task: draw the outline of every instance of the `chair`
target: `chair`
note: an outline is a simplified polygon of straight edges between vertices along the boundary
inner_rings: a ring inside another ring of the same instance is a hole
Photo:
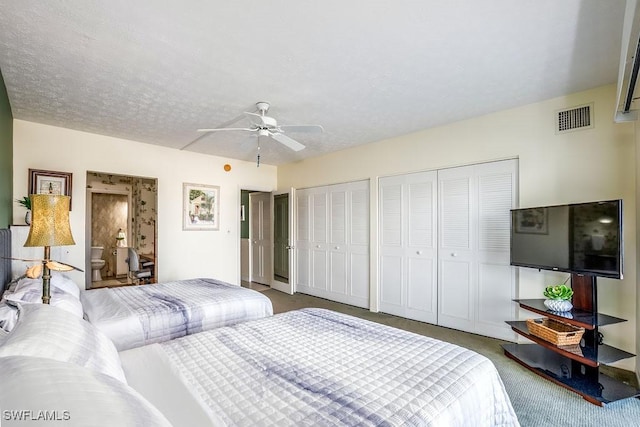
[[[140,284],[149,283],[153,275],[153,271],[154,261],[145,261],[141,262],[139,256],[137,252],[134,248],[130,247],[128,249],[128,257],[126,261],[129,265],[129,276],[133,281],[135,285]]]

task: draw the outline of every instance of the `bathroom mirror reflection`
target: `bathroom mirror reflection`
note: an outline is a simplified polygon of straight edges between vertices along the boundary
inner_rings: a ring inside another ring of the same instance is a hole
[[[133,248],[142,260],[152,261],[154,266],[149,282],[154,284],[158,266],[156,257],[157,251],[157,179],[150,178],[120,175],[88,171],[87,176],[86,237],[87,259],[86,288],[124,286],[133,284],[132,275],[129,270],[128,255],[129,248]]]

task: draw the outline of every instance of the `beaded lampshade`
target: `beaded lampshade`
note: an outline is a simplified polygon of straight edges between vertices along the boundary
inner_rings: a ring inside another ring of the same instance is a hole
[[[32,211],[32,220],[28,236],[24,246],[27,247],[44,247],[43,272],[43,295],[42,299],[44,304],[48,304],[50,300],[50,270],[48,266],[50,259],[50,246],[63,246],[75,244],[71,232],[69,218],[70,197],[62,195],[38,194],[30,195]]]

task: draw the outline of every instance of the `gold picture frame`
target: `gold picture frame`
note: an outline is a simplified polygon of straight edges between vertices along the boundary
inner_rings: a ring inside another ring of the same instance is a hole
[[[34,169],[29,169],[29,195],[34,194],[44,194],[65,195],[70,197],[69,210],[71,210],[72,182],[72,173]]]

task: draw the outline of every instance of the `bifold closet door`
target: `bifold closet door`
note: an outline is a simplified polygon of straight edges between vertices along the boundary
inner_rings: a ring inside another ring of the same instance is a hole
[[[437,324],[437,225],[436,192],[437,173],[432,171],[384,178],[379,179],[379,261],[380,311],[399,316]]]
[[[515,271],[510,265],[510,209],[515,208],[517,185],[517,160],[507,160],[442,170],[438,171],[439,238],[438,257],[438,324],[444,326],[503,339],[513,340],[514,334],[504,320],[515,316],[515,305],[512,300],[515,296]]]
[[[369,189],[368,180],[300,190],[296,192],[297,213],[296,252],[298,275],[296,291],[365,308],[369,306]]]

